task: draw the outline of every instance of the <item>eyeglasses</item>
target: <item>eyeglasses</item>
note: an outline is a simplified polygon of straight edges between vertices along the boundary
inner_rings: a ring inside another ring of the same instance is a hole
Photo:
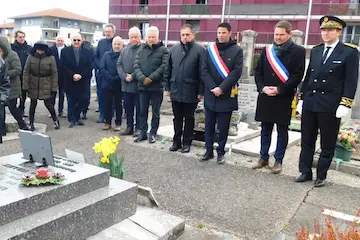
[[[82,40],[78,39],[73,39],[74,42],[80,42]]]

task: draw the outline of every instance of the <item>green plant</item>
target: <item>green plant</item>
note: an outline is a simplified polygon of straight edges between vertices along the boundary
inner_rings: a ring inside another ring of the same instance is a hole
[[[102,153],[101,158],[99,161],[99,167],[105,168],[110,170],[110,176],[116,178],[123,179],[123,176],[126,172],[125,168],[123,168],[124,158],[122,155],[118,157],[117,151],[117,147],[120,140],[120,138],[116,136],[115,137],[105,138],[103,138],[100,142],[96,143],[95,144],[93,148],[96,154],[97,153]]]

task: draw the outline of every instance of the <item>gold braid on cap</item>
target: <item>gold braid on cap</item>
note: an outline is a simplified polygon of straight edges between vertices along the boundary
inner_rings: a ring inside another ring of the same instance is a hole
[[[321,25],[320,28],[332,28],[343,29],[343,26],[338,22],[330,20],[331,21],[326,21],[324,20]]]
[[[343,105],[350,108],[354,105],[354,100],[346,97],[342,97],[340,103],[340,105]]]

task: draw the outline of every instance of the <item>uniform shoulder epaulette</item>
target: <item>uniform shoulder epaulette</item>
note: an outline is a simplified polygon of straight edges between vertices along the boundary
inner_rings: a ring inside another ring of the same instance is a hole
[[[344,45],[349,47],[356,48],[356,50],[358,46],[354,44],[348,43],[344,43]]]
[[[317,47],[324,45],[324,43],[320,43],[316,45],[315,44],[314,48]]]

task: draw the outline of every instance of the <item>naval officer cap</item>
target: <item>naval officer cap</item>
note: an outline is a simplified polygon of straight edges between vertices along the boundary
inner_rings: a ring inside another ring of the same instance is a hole
[[[337,29],[341,30],[346,27],[346,23],[342,20],[337,17],[333,16],[324,16],[320,19],[319,23],[320,25],[320,29]]]

